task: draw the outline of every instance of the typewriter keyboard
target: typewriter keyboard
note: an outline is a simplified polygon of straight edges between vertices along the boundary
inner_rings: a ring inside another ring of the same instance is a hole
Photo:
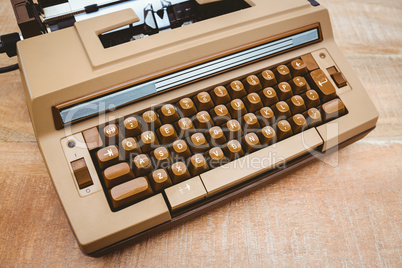
[[[200,92],[190,97],[185,97],[174,103],[166,103],[139,114],[132,114],[119,121],[110,122],[82,132],[112,211],[117,211],[158,193],[162,193],[173,212],[205,198],[206,192],[201,177],[207,172],[245,156],[254,154],[265,147],[343,115],[348,112],[341,100],[337,97],[335,88],[324,72],[319,68],[309,53],[282,65],[276,66],[225,84],[217,86],[211,90]],[[331,69],[339,81],[340,74]],[[83,187],[89,184],[85,178],[82,182]],[[347,81],[341,81],[344,86]]]

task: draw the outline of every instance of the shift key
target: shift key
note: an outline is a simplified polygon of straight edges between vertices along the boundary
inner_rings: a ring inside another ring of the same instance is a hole
[[[184,207],[200,200],[204,199],[207,193],[201,180],[199,176],[197,176],[192,178],[165,189],[165,192],[171,208],[174,211]]]

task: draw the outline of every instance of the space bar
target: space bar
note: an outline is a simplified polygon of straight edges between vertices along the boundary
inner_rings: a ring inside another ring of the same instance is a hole
[[[315,128],[312,128],[296,135],[245,156],[241,158],[219,167],[201,174],[200,175],[201,178],[207,191],[207,196],[213,195],[240,183],[270,170],[274,168],[282,166],[288,162],[313,150],[322,144],[323,141]]]

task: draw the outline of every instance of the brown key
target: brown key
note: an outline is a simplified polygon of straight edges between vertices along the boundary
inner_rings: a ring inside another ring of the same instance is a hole
[[[270,108],[274,111],[274,112],[276,116],[277,120],[284,119],[285,119],[291,116],[291,112],[289,107],[287,103],[283,101],[280,101]]]
[[[190,136],[190,137],[188,140],[188,144],[194,154],[203,152],[209,149],[210,147],[204,135],[204,134],[197,132]]]
[[[185,140],[178,140],[174,142],[171,147],[172,152],[172,156],[175,161],[181,160],[187,158],[191,156],[191,152]]]
[[[82,133],[86,143],[88,150],[92,151],[93,150],[103,146],[103,142],[99,133],[98,129],[95,127],[92,128],[84,131]]]
[[[146,125],[146,129],[149,130],[155,130],[161,126],[161,123],[159,118],[156,112],[152,110],[151,110],[143,113],[142,117]]]
[[[157,147],[158,147],[159,143],[159,142],[154,132],[152,131],[146,131],[141,134],[139,144],[142,152],[148,152]]]
[[[193,99],[198,111],[205,111],[209,110],[214,107],[214,104],[210,95],[208,92],[199,92]]]
[[[291,78],[291,76],[289,68],[285,65],[281,65],[274,69],[275,76],[278,82],[280,83],[285,81],[289,81]]]
[[[180,100],[177,105],[183,116],[188,117],[190,117],[197,113],[197,110],[194,103],[192,99],[188,98],[184,98]]]
[[[254,112],[262,108],[263,106],[263,104],[260,97],[257,93],[251,93],[242,99],[246,107],[249,112]]]
[[[110,145],[115,144],[119,142],[119,129],[117,125],[115,124],[109,124],[103,128],[103,134],[105,139],[105,143],[106,145]]]
[[[306,110],[306,107],[304,101],[302,97],[298,95],[295,95],[290,98],[287,102],[289,106],[292,113],[293,114],[301,113]]]
[[[194,118],[193,117],[195,128],[196,126],[197,131],[198,131],[202,132],[205,131],[211,127],[215,125],[214,124],[210,115],[207,111],[200,111],[202,112],[198,112]]]
[[[103,169],[118,163],[119,159],[119,154],[117,146],[113,145],[106,147],[101,149],[96,153],[99,165],[100,168]]]
[[[312,71],[318,69],[319,67],[311,54],[307,54],[302,56],[301,55],[301,59],[305,64],[308,71]]]
[[[137,155],[133,160],[133,170],[136,176],[147,176],[154,168],[150,159],[148,155],[144,154],[139,154],[141,155]]]
[[[128,163],[124,162],[111,166],[104,170],[102,174],[103,176],[106,187],[109,189],[117,185],[132,179],[134,179],[134,175]]]
[[[231,101],[230,95],[229,94],[226,88],[222,86],[217,86],[219,87],[215,87],[210,93],[211,96],[215,104],[216,105],[225,104]]]
[[[217,167],[225,164],[228,163],[228,160],[220,147],[214,147],[212,148],[206,152],[206,156],[207,162],[211,168],[215,168]]]
[[[265,106],[270,106],[278,102],[279,100],[279,99],[276,92],[272,87],[267,87],[269,88],[265,88],[261,93],[260,91],[260,96],[262,101]]]
[[[192,176],[195,176],[208,170],[209,170],[209,167],[205,158],[202,154],[196,154],[192,156],[189,161],[188,168]]]
[[[303,76],[303,75],[307,74],[307,68],[304,62],[300,59],[295,59],[297,60],[293,60],[288,66],[290,70],[293,77],[299,76]]]
[[[247,133],[242,139],[242,145],[243,149],[246,153],[250,153],[261,148],[261,144],[258,137],[256,133]]]
[[[186,165],[185,164],[184,162],[180,161],[171,165],[168,170],[173,183],[178,183],[185,180],[190,178],[191,177]]]
[[[179,138],[185,138],[191,135],[196,131],[194,127],[193,123],[190,118],[189,118],[186,117],[182,118],[174,124],[177,130],[177,133]]]
[[[274,127],[276,133],[279,140],[282,140],[292,135],[293,133],[291,126],[287,120],[280,120]]]
[[[168,173],[165,169],[158,169],[154,171],[148,176],[149,178],[150,183],[155,192],[160,192],[164,189],[172,185],[172,182]]]
[[[224,126],[224,131],[229,140],[236,139],[241,138],[239,137],[243,136],[243,132],[240,123],[235,119],[231,119],[233,120],[229,120]]]
[[[258,77],[254,75],[250,75],[245,79],[244,78],[243,83],[248,93],[256,92],[262,90],[262,86]]]
[[[320,111],[316,108],[310,108],[308,111],[303,114],[305,116],[307,123],[308,127],[314,127],[322,123],[322,119]]]
[[[226,156],[232,161],[241,157],[244,156],[244,152],[239,141],[237,140],[230,140],[228,143],[223,146],[223,151],[224,151]]]
[[[231,82],[227,87],[227,89],[232,99],[239,99],[247,95],[247,93],[245,89],[243,84],[239,81],[238,80]]]
[[[169,104],[164,104],[159,111],[159,113],[161,121],[165,124],[169,124],[174,122],[180,119],[180,117],[176,109],[173,105]]]
[[[309,89],[308,83],[304,77],[296,76],[298,77],[294,77],[290,82],[290,84],[293,90],[294,94],[299,94],[299,95],[303,93]]]
[[[320,99],[318,93],[314,90],[309,90],[304,94],[301,96],[304,98],[305,102],[307,108],[318,107],[320,104]]]
[[[131,157],[136,155],[141,154],[141,150],[139,145],[136,139],[131,137],[124,139],[121,144],[122,154],[123,155],[125,159],[129,159],[131,155]]]
[[[130,116],[123,121],[123,126],[125,137],[134,137],[140,135],[142,132],[142,127],[140,122],[136,117],[132,116]]]
[[[261,82],[263,87],[265,88],[267,87],[271,87],[277,84],[277,81],[274,73],[270,70],[264,70],[259,76]]]
[[[256,115],[259,121],[260,125],[261,126],[265,126],[270,125],[275,123],[276,119],[274,113],[272,109],[268,107],[264,107],[257,111]]]
[[[312,87],[316,89],[317,93],[319,94],[322,101],[322,102],[326,102],[336,97],[336,91],[334,87],[323,71],[321,69],[317,69],[317,70],[311,72],[308,77],[310,78]]]
[[[346,109],[342,101],[338,98],[335,99],[323,104],[321,108],[323,121],[327,122],[328,121],[336,118],[341,116],[341,115],[345,114],[346,110]]]
[[[221,125],[225,123],[229,120],[231,119],[231,117],[229,111],[225,105],[221,104],[222,105],[218,105],[212,109],[211,109],[210,113],[216,125]]]
[[[208,141],[211,146],[215,146],[223,144],[226,142],[226,138],[223,131],[221,127],[217,126],[215,126],[207,130],[205,133],[205,135]]]
[[[276,89],[278,96],[280,100],[285,100],[293,96],[293,94],[291,86],[286,82],[281,82],[277,87]]]
[[[261,144],[265,145],[269,145],[277,141],[277,138],[275,130],[270,126],[265,126],[265,127],[258,131],[257,134],[259,136]]]
[[[245,133],[256,132],[259,128],[260,130],[260,125],[257,116],[253,113],[248,113],[242,117],[242,121],[241,125],[243,126],[244,132]]]
[[[162,125],[158,130],[157,128],[157,132],[159,139],[160,143],[165,145],[170,143],[174,141],[178,138],[178,136],[173,126],[174,125],[168,124],[164,124],[166,125]]]
[[[293,133],[296,134],[308,128],[307,123],[305,117],[301,114],[296,114],[290,118],[288,120],[292,128]]]
[[[155,168],[166,168],[170,166],[173,162],[170,154],[167,148],[165,147],[159,147],[150,153],[150,154],[154,164]]]
[[[232,118],[238,118],[242,116],[247,113],[247,110],[242,100],[238,99],[233,99],[229,104],[228,102],[227,107]]]
[[[139,177],[116,186],[109,190],[110,197],[112,205],[114,209],[118,209],[126,206],[130,204],[141,200],[152,195],[153,193],[152,189],[151,189],[150,185],[145,177]]]

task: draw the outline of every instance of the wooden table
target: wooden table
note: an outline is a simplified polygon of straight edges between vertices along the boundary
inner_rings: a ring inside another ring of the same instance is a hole
[[[277,182],[229,203],[202,216],[138,243],[100,258],[90,258],[81,253],[68,224],[39,151],[32,128],[18,71],[0,75],[0,266],[109,266],[212,266],[259,267],[328,266],[332,267],[349,266],[377,266],[402,267],[402,120],[401,104],[402,100],[402,2],[398,0],[381,1],[377,0],[322,0],[331,13],[336,40],[365,86],[380,112],[380,118],[376,129],[364,139],[327,158],[325,162],[318,161]],[[16,32],[15,19],[8,1],[0,1],[0,33]],[[0,55],[0,66],[12,64],[16,60]]]

